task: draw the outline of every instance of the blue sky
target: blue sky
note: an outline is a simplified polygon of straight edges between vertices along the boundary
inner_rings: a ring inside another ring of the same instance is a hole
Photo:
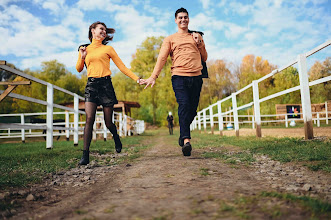
[[[115,49],[125,64],[129,67],[133,55],[140,44],[149,36],[166,36],[176,32],[177,27],[174,21],[174,13],[178,8],[183,7],[189,11],[190,20],[189,29],[203,31],[209,60],[222,59],[235,64],[240,64],[242,58],[249,53],[259,56],[280,67],[289,63],[299,54],[308,51],[331,39],[331,0],[299,0],[295,1],[275,0],[248,0],[244,1],[232,0],[118,0],[0,0],[0,59],[7,61],[22,69],[40,69],[41,62],[56,59],[67,66],[69,71],[76,74],[75,66],[77,59],[77,49],[78,45],[89,42],[87,36],[89,24],[99,20],[116,29],[113,42],[110,43]],[[331,55],[331,49],[327,48],[310,59],[310,63],[318,59],[322,60]],[[116,70],[115,65],[111,63],[112,70]]]

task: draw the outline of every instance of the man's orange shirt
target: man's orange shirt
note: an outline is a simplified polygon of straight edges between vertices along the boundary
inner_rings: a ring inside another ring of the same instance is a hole
[[[136,81],[140,78],[135,75],[132,71],[127,68],[117,54],[113,47],[107,45],[103,45],[101,40],[92,39],[92,43],[86,47],[87,54],[85,58],[85,62],[87,67],[87,76],[97,78],[103,77],[111,75],[110,66],[110,59],[112,59],[115,64],[119,69],[123,73],[131,78]],[[80,72],[84,69],[84,60],[81,59],[81,55],[79,52],[78,60],[76,66],[77,71]]]
[[[159,75],[163,67],[166,62],[168,55],[170,54],[172,61],[172,65],[171,69],[172,75],[189,76],[196,76],[201,75],[202,65],[200,60],[206,61],[208,56],[206,51],[204,42],[201,36],[199,34],[199,39],[201,42],[198,46],[190,33],[175,33],[165,38],[161,47],[159,55],[153,72],[151,76],[152,78],[156,79]]]

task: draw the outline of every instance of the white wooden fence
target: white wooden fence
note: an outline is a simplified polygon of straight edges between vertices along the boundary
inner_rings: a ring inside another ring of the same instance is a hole
[[[6,114],[0,115],[0,117],[20,117],[21,123],[0,123],[0,130],[5,130],[8,132],[1,133],[0,138],[14,138],[21,137],[24,142],[26,137],[32,137],[36,135],[41,136],[46,136],[46,148],[53,148],[53,142],[54,130],[62,131],[66,131],[65,135],[69,139],[69,135],[73,135],[74,145],[78,146],[78,138],[83,128],[78,126],[84,123],[79,121],[79,114],[85,114],[84,111],[79,110],[79,100],[84,100],[84,98],[76,94],[62,88],[39,79],[12,68],[6,65],[0,64],[0,69],[2,69],[27,79],[41,84],[47,86],[47,101],[37,99],[13,93],[8,94],[8,96],[14,98],[36,103],[47,106],[47,113],[35,113],[13,114]],[[135,120],[121,113],[114,112],[113,117],[118,124],[118,131],[121,136],[124,136],[134,134],[139,134],[144,132],[144,121],[139,120]],[[55,89],[72,96],[74,101],[74,108],[71,108],[53,103],[54,88]],[[46,124],[26,124],[24,117],[29,115],[46,115]],[[64,124],[53,124],[53,114],[65,114],[66,119]],[[101,127],[95,130],[95,133],[103,133],[105,139],[107,136],[107,130],[103,120],[99,120],[98,122],[96,120],[95,127],[97,123],[101,123]],[[46,134],[36,133],[32,133],[32,130],[46,130]],[[55,108],[67,111],[65,112],[53,112],[54,107]],[[69,114],[73,114],[73,121],[69,122]],[[102,114],[98,113],[96,118],[103,118]],[[14,130],[18,130],[21,132],[12,135]],[[0,94],[5,91],[0,90]],[[27,129],[29,132],[25,133]],[[55,134],[59,136],[59,133]]]
[[[238,111],[244,109],[251,107],[254,107],[254,117],[252,117],[252,125],[256,130],[257,137],[262,137],[261,128],[261,124],[262,122],[261,117],[267,117],[260,114],[260,103],[294,91],[300,90],[301,95],[302,113],[304,125],[305,139],[313,139],[313,120],[311,106],[310,92],[309,87],[326,82],[331,80],[331,75],[311,82],[309,82],[308,77],[307,63],[306,58],[331,45],[331,39],[308,52],[303,54],[299,54],[296,59],[283,67],[275,70],[257,80],[255,80],[250,84],[229,96],[219,101],[198,112],[197,115],[191,125],[191,130],[197,129],[201,130],[201,124],[205,130],[208,122],[209,122],[212,132],[214,132],[214,125],[216,121],[218,124],[218,129],[222,135],[224,123],[228,123],[222,119],[232,114],[233,114],[234,129],[236,133],[236,136],[239,136],[239,118]],[[298,62],[299,81],[300,85],[289,89],[284,90],[260,99],[259,94],[259,89],[258,84],[264,80],[282,71]],[[237,106],[237,95],[252,87],[253,93],[253,101],[241,106]],[[222,103],[228,100],[232,100],[232,105],[231,110],[222,113]],[[328,110],[325,119],[328,124]],[[213,112],[213,108],[217,110],[217,112]],[[217,117],[217,121],[213,120]],[[317,121],[323,120],[321,118]]]
[[[45,111],[44,113],[28,113],[6,114],[0,114],[0,119],[3,117],[19,118],[21,122],[20,125],[22,125],[26,128],[17,130],[18,129],[13,128],[7,124],[0,124],[4,126],[7,125],[7,127],[0,129],[0,139],[17,138],[21,138],[22,142],[25,142],[26,137],[46,137],[47,134],[43,131],[47,128],[47,123],[35,123],[27,122],[26,117],[35,116],[35,117],[48,115]],[[117,126],[118,132],[120,136],[129,136],[143,133],[145,128],[144,121],[142,120],[135,120],[128,116],[124,115],[124,117],[121,113],[113,112],[113,121]],[[53,126],[61,127],[65,132],[59,129],[58,132],[53,132],[53,137],[65,136],[67,140],[74,135],[74,123],[72,120],[70,123],[70,116],[75,113],[67,111],[65,112],[54,112],[53,115],[64,115],[66,121],[62,122],[54,122]],[[93,139],[97,139],[97,134],[103,134],[103,137],[106,141],[107,135],[111,132],[106,128],[103,117],[103,112],[97,112],[96,119],[94,124],[93,135]],[[79,125],[78,132],[79,136],[83,134],[83,128],[85,125],[85,121],[79,121],[78,124]],[[31,126],[34,128],[27,129],[26,125],[27,126]],[[72,129],[65,129],[70,128]]]

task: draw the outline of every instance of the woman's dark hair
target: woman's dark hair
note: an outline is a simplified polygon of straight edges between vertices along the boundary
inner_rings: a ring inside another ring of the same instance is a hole
[[[182,7],[183,8],[179,8],[175,13],[175,18],[177,18],[178,13],[185,12],[183,13],[187,13],[187,15],[189,15],[187,10],[186,9]]]
[[[113,39],[113,38],[114,37],[107,34],[111,34],[115,33],[115,29],[111,28],[107,28],[107,27],[104,22],[97,21],[90,25],[89,30],[88,39],[89,37],[90,42],[92,42],[92,38],[93,38],[92,32],[91,30],[96,28],[99,24],[103,25],[106,29],[107,36],[106,37],[102,42],[102,44],[106,45],[107,43]]]

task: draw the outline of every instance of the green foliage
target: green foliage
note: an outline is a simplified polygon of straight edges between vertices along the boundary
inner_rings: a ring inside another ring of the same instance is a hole
[[[226,62],[222,60],[217,60],[213,61],[209,61],[207,65],[208,65],[208,69],[209,79],[204,80],[202,89],[200,97],[200,101],[199,105],[200,109],[208,106],[214,103],[218,100],[220,100],[230,95],[235,91],[235,85],[236,81],[234,75],[231,73],[230,68],[231,64]]]
[[[113,82],[118,100],[137,101],[141,104],[141,108],[137,109],[132,109],[132,117],[145,120],[146,122],[158,125],[165,125],[167,116],[169,111],[173,112],[176,120],[176,110],[177,106],[174,93],[172,89],[171,80],[171,71],[170,73],[171,61],[169,56],[168,59],[153,88],[143,89],[144,87],[138,85],[133,81],[122,74],[117,73],[113,78]],[[131,70],[142,78],[148,78],[152,74],[164,37],[149,37],[139,46],[135,54],[131,63]]]
[[[326,101],[327,100],[331,100],[331,82],[329,81],[324,83],[313,86],[312,85],[310,93],[311,95],[311,99],[312,103],[322,103]],[[311,68],[309,72],[309,77],[310,81],[316,80],[322,78],[327,77],[331,75],[331,57],[328,57],[322,64],[318,61],[315,62],[315,63]]]

